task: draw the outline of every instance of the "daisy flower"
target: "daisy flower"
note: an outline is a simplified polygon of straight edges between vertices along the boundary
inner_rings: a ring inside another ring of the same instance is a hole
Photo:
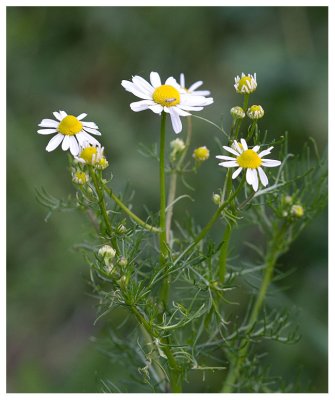
[[[239,168],[232,174],[232,179],[234,179],[240,174],[243,169],[246,169],[246,182],[253,187],[254,191],[257,191],[259,186],[259,178],[263,186],[268,186],[268,179],[262,167],[276,167],[280,165],[282,161],[262,158],[269,154],[273,148],[273,146],[258,153],[260,149],[259,145],[254,146],[252,149],[249,149],[245,140],[241,139],[240,144],[235,140],[232,146],[233,147],[223,146],[224,149],[235,156],[235,157],[219,155],[215,157],[226,161],[219,163],[220,166],[228,168],[235,167]]]
[[[234,86],[236,90],[237,93],[244,94],[249,94],[255,91],[257,87],[256,74],[255,72],[254,75],[249,74],[246,76],[243,72],[240,78],[239,76],[235,77],[235,82]]]
[[[108,162],[105,156],[104,155],[104,147],[101,147],[100,144],[97,146],[92,146],[90,143],[86,142],[84,144],[80,146],[78,156],[75,156],[75,159],[79,162],[84,164],[91,165],[98,169],[102,169],[102,170],[108,167]]]
[[[57,120],[51,119],[43,119],[39,125],[44,129],[40,129],[36,132],[43,135],[47,135],[57,133],[49,142],[46,148],[47,151],[50,152],[57,148],[62,142],[62,149],[65,151],[69,149],[72,155],[76,156],[79,152],[79,145],[85,142],[88,142],[95,145],[100,145],[98,141],[89,134],[98,135],[102,135],[98,130],[98,126],[93,122],[82,121],[87,115],[85,112],[76,117],[72,115],[68,115],[65,111],[55,111],[53,114]]]
[[[134,76],[131,81],[123,80],[121,84],[125,89],[143,100],[141,100],[130,104],[130,108],[134,111],[137,112],[149,109],[155,113],[160,115],[163,111],[170,114],[173,129],[175,133],[180,133],[182,129],[182,125],[180,116],[185,116],[192,115],[187,111],[201,111],[203,107],[213,103],[213,99],[200,96],[193,96],[188,94],[184,91],[173,77],[169,77],[162,85],[161,78],[157,72],[150,72],[150,83],[139,76]]]
[[[210,91],[206,90],[195,90],[197,89],[201,86],[203,85],[203,81],[198,81],[194,83],[188,88],[186,88],[185,83],[185,77],[183,73],[181,73],[180,76],[180,87],[185,90],[186,93],[197,96],[208,96],[210,95]]]

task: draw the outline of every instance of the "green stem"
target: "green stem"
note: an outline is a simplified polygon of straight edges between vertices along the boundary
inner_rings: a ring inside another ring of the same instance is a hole
[[[112,190],[105,186],[104,189],[106,192],[117,205],[133,220],[139,225],[145,229],[151,232],[158,233],[160,233],[160,229],[156,227],[150,225],[145,222],[135,214],[112,192]]]
[[[246,112],[248,108],[248,103],[250,94],[245,94],[244,97],[243,108],[244,112]]]
[[[227,224],[224,232],[223,239],[223,243],[221,247],[219,259],[219,279],[221,283],[224,283],[226,272],[227,256],[228,252],[228,248],[231,235],[232,228],[231,225]]]
[[[274,237],[272,241],[272,245],[266,259],[266,265],[261,285],[250,315],[248,323],[248,329],[246,332],[246,336],[241,342],[239,346],[240,350],[234,358],[230,366],[228,374],[221,391],[223,393],[230,393],[234,391],[234,383],[238,380],[242,364],[244,363],[251,343],[248,336],[257,320],[262,306],[265,299],[268,288],[271,282],[275,265],[278,258],[281,253],[280,247],[277,243],[281,235],[285,230],[284,225],[281,230]]]
[[[177,183],[177,173],[181,168],[191,142],[192,130],[192,123],[191,116],[187,116],[187,133],[186,137],[185,148],[178,161],[175,167],[172,171],[170,176],[169,189],[168,199],[167,203],[169,207],[167,211],[166,218],[166,237],[167,243],[171,245],[170,241],[171,225],[173,213],[173,201],[175,200]]]
[[[159,237],[160,241],[160,262],[161,268],[165,268],[166,260],[168,253],[167,249],[166,232],[166,203],[165,180],[165,135],[166,115],[163,111],[161,120],[160,137],[160,199],[160,233]],[[169,277],[167,273],[164,279],[161,290],[161,299],[165,307],[168,303],[169,291]]]
[[[104,221],[107,234],[111,237],[111,241],[114,248],[117,250],[117,244],[116,240],[112,235],[113,231],[108,215],[107,211],[106,206],[103,189],[101,189],[97,176],[92,166],[89,166],[89,171],[96,191],[98,196],[98,202],[100,210],[102,216]]]
[[[141,325],[145,328],[149,335],[154,339],[158,339],[162,345],[161,349],[164,353],[167,359],[169,367],[170,377],[170,381],[171,389],[173,393],[182,393],[182,386],[180,377],[179,368],[178,364],[171,350],[168,346],[167,342],[162,342],[162,339],[156,333],[148,322],[133,304],[130,307],[133,313],[136,317]]]

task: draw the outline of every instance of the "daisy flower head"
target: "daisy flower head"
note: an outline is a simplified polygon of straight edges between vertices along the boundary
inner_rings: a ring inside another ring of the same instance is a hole
[[[75,156],[79,154],[79,147],[82,143],[87,142],[96,145],[101,145],[91,134],[100,136],[101,134],[98,129],[98,126],[93,122],[82,121],[87,115],[85,112],[76,117],[73,115],[69,115],[64,111],[56,111],[52,113],[56,119],[43,119],[39,125],[42,129],[40,129],[36,132],[43,135],[56,134],[49,142],[46,148],[47,151],[50,152],[57,148],[62,142],[62,149],[66,151],[70,149],[71,154]]]
[[[257,145],[249,149],[245,140],[241,139],[239,144],[236,139],[231,147],[223,146],[223,148],[235,157],[220,155],[216,156],[216,158],[225,160],[218,165],[226,168],[237,167],[237,169],[232,175],[232,179],[234,179],[240,174],[242,170],[246,170],[246,180],[248,184],[252,186],[255,193],[259,187],[259,179],[263,186],[268,186],[268,179],[262,167],[276,167],[280,165],[281,161],[263,158],[265,156],[271,153],[273,146],[260,152],[259,151],[261,146]]]
[[[104,147],[99,146],[101,145],[95,146],[91,145],[91,144],[87,142],[80,146],[79,154],[74,158],[80,163],[89,165],[93,166],[98,169],[104,169],[108,167],[108,162],[105,156],[104,155]]]
[[[183,73],[181,73],[180,76],[180,86],[185,92],[186,93],[196,96],[208,96],[210,95],[210,91],[206,90],[197,90],[199,87],[203,85],[203,81],[198,81],[194,83],[188,88],[186,88],[185,81],[185,77]]]
[[[260,119],[264,116],[264,112],[263,108],[259,105],[253,105],[247,110],[247,114],[249,118],[255,120]]]
[[[234,86],[237,93],[244,94],[250,94],[255,91],[257,87],[256,74],[255,72],[254,75],[249,74],[246,76],[243,72],[240,78],[240,76],[235,77],[235,82]]]
[[[180,117],[191,115],[188,111],[201,111],[204,107],[213,103],[213,99],[202,96],[193,96],[188,94],[184,91],[173,77],[169,77],[163,85],[160,77],[157,72],[150,72],[150,83],[139,76],[134,76],[131,81],[124,80],[120,83],[125,89],[143,100],[141,100],[130,104],[130,108],[136,112],[142,111],[148,109],[159,115],[164,111],[170,115],[173,129],[175,133],[180,133],[182,129],[182,125]]]
[[[82,185],[83,185],[88,182],[89,178],[89,177],[85,172],[78,170],[79,171],[75,171],[72,176],[72,181],[77,184]]]

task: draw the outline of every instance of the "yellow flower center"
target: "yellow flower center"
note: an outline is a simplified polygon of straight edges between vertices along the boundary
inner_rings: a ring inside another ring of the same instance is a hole
[[[68,115],[62,120],[58,126],[58,131],[64,135],[74,135],[78,133],[82,130],[82,124],[76,117],[72,115]]]
[[[259,167],[261,165],[262,161],[258,154],[254,151],[250,149],[249,149],[245,151],[241,154],[241,155],[237,157],[236,161],[240,167],[244,168],[248,168],[255,169]]]
[[[81,184],[85,184],[87,182],[87,178],[85,173],[81,171],[77,171],[74,175],[74,181],[77,183]]]
[[[153,96],[153,100],[157,103],[162,105],[163,106],[169,107],[174,106],[180,103],[180,94],[177,89],[170,85],[162,85],[158,87],[154,90]]]
[[[80,154],[79,157],[83,159],[86,163],[91,164],[93,163],[93,158],[97,153],[97,148],[93,146],[88,146],[83,149]]]
[[[206,146],[201,146],[203,147],[196,148],[193,153],[193,156],[195,160],[200,161],[204,161],[208,159],[209,157],[209,151]]]
[[[242,90],[243,86],[247,86],[248,88],[247,82],[252,82],[252,80],[249,76],[245,76],[243,77],[239,80],[238,87],[239,90]]]

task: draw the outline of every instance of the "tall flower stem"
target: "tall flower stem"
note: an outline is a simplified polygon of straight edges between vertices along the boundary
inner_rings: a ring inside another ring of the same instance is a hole
[[[108,216],[106,204],[104,194],[103,188],[99,185],[99,180],[93,167],[89,165],[89,170],[98,198],[98,205],[99,203],[100,212],[103,218],[107,234],[110,236],[113,247],[117,250],[117,243],[115,237],[113,237],[113,229],[110,220]]]
[[[227,377],[222,388],[221,392],[226,393],[230,393],[234,391],[234,385],[239,377],[241,367],[247,356],[250,345],[250,339],[248,339],[248,335],[257,321],[260,311],[265,299],[267,291],[272,279],[274,268],[278,258],[282,252],[280,244],[282,234],[285,233],[285,224],[274,236],[268,253],[266,257],[265,264],[266,265],[261,285],[255,302],[252,309],[248,322],[248,329],[246,333],[239,346],[239,351],[233,357]]]
[[[165,355],[168,363],[169,369],[169,374],[171,390],[174,393],[181,393],[182,389],[181,376],[180,376],[178,364],[167,342],[160,338],[147,320],[137,308],[137,307],[131,304],[130,308],[134,315],[135,315],[139,322],[145,329],[152,338],[159,341],[161,345],[161,348]]]
[[[160,138],[160,165],[159,169],[160,181],[160,232],[159,236],[160,248],[160,262],[161,268],[165,268],[166,260],[168,253],[166,235],[166,202],[165,179],[165,138],[166,114],[163,110],[161,119]],[[167,273],[164,279],[161,290],[161,299],[166,307],[168,301],[169,291],[169,277]]]
[[[177,180],[178,172],[182,166],[184,160],[191,142],[192,130],[192,123],[191,116],[187,116],[187,134],[185,144],[185,148],[178,161],[175,167],[171,172],[169,186],[168,200],[167,203],[169,207],[167,211],[166,218],[166,238],[167,242],[171,245],[170,241],[171,227],[173,212],[173,202],[176,196]]]

